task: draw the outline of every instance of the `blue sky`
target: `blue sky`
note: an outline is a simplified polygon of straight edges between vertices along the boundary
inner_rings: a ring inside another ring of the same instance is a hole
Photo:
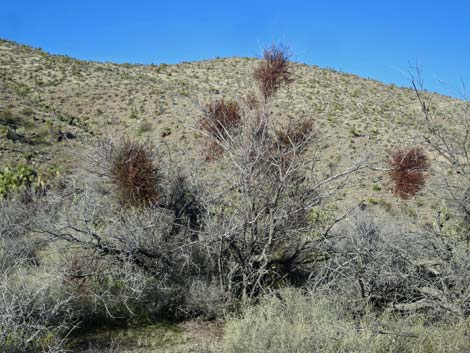
[[[173,63],[231,56],[258,56],[264,47],[274,42],[283,42],[290,46],[296,61],[332,68],[399,85],[409,85],[407,71],[416,61],[421,62],[427,89],[455,96],[462,94],[461,79],[470,86],[470,1],[413,0],[405,1],[280,1],[276,0],[266,1],[190,1],[48,0],[1,0],[0,25],[0,37],[41,48],[49,52],[90,60],[141,63]]]

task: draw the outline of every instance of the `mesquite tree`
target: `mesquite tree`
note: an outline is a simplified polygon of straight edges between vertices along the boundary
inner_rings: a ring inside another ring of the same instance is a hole
[[[228,165],[226,178],[232,178],[224,191],[224,195],[211,200],[208,207],[210,216],[207,220],[205,231],[200,234],[206,244],[218,244],[208,249],[218,264],[221,283],[235,293],[246,299],[252,298],[270,289],[288,283],[302,282],[310,274],[311,267],[321,255],[317,246],[323,235],[317,223],[312,220],[312,210],[323,202],[323,187],[346,175],[365,167],[366,163],[358,163],[346,170],[330,177],[322,177],[316,167],[316,159],[306,157],[307,150],[314,145],[315,135],[311,120],[292,122],[284,126],[277,126],[271,102],[276,92],[283,85],[291,82],[291,66],[282,48],[273,47],[265,52],[264,59],[255,70],[254,76],[259,84],[261,98],[254,104],[253,95],[239,104],[236,128],[232,124],[225,126],[223,117],[216,119],[206,110],[199,130],[214,144],[218,146],[219,155],[223,154]]]

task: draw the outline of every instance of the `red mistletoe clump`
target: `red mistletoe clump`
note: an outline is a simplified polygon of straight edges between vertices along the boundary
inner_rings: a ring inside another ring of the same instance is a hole
[[[158,189],[158,172],[154,165],[151,147],[134,141],[125,138],[116,149],[111,159],[111,172],[112,178],[117,188],[120,200],[124,204],[135,206],[146,206],[155,204],[159,200]]]
[[[217,159],[222,155],[224,150],[221,144],[228,136],[235,133],[241,124],[241,109],[238,103],[233,101],[226,101],[222,99],[221,100],[217,100],[206,105],[203,110],[204,116],[199,122],[199,128],[207,134],[210,138],[206,151],[206,161],[212,161]]]
[[[254,71],[254,77],[257,81],[261,92],[265,100],[274,95],[275,92],[284,84],[290,84],[293,80],[293,75],[291,65],[289,60],[290,56],[288,48],[281,44],[277,46],[273,45],[269,48],[264,50],[263,59]]]
[[[222,140],[227,137],[227,134],[233,133],[239,126],[241,122],[241,110],[239,104],[233,101],[226,101],[222,99],[221,100],[217,100],[206,105],[203,111],[205,116],[200,120],[199,125],[200,129],[207,132],[208,135],[217,140]]]
[[[424,187],[427,176],[426,172],[429,168],[428,158],[424,151],[420,148],[412,148],[408,150],[398,150],[393,153],[390,161],[389,159],[390,175],[394,183],[394,193],[402,199],[408,199],[414,196]]]

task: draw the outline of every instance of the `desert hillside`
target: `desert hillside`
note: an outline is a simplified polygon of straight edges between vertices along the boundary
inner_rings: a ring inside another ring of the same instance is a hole
[[[67,56],[51,55],[37,49],[2,40],[0,44],[0,124],[2,165],[8,165],[25,159],[34,163],[40,169],[54,168],[65,171],[73,163],[76,154],[93,136],[121,134],[165,142],[170,148],[175,159],[193,161],[200,156],[202,141],[194,130],[201,115],[201,107],[211,101],[222,98],[238,100],[257,89],[253,77],[253,70],[258,60],[254,58],[228,58],[170,65],[141,65],[102,63],[76,60]],[[311,120],[316,131],[323,162],[330,165],[347,164],[368,155],[373,155],[375,160],[386,162],[391,151],[400,147],[422,143],[420,127],[423,119],[419,103],[413,91],[348,74],[308,65],[294,64],[294,82],[280,91],[274,105],[282,124],[292,120]],[[360,189],[366,193],[356,197],[361,200],[368,199],[374,203],[395,203],[387,196],[390,186],[379,175],[361,183]],[[463,112],[463,102],[433,93],[432,98],[433,106],[447,119],[446,123],[457,128],[459,119]],[[373,187],[387,192],[372,192]]]
[[[137,352],[208,353],[407,352],[467,352],[470,307],[469,278],[469,174],[467,106],[464,101],[424,91],[417,92],[330,69],[290,62],[275,45],[260,58],[226,58],[169,65],[118,64],[83,61],[0,39],[0,293],[0,347],[8,352],[93,353]],[[255,78],[263,67],[280,81],[267,96]],[[284,72],[271,72],[277,54]]]

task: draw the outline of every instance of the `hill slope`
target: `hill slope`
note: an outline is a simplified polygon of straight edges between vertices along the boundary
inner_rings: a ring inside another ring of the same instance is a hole
[[[71,145],[78,149],[90,136],[117,133],[156,140],[164,140],[177,160],[195,161],[199,158],[203,142],[192,129],[201,115],[200,106],[219,97],[237,99],[256,89],[251,75],[258,60],[250,58],[230,58],[172,65],[138,65],[88,62],[76,60],[65,56],[50,55],[40,50],[1,40],[0,45],[0,155],[2,166],[25,158],[40,166],[58,166],[65,169],[74,161],[69,152]],[[366,154],[376,155],[378,160],[386,160],[391,150],[408,143],[419,144],[421,111],[413,91],[348,74],[301,64],[294,64],[294,84],[280,91],[274,107],[283,122],[292,119],[311,119],[317,132],[325,165],[345,164]],[[371,203],[377,203],[377,190],[382,190],[380,197],[388,208],[394,199],[385,191],[391,187],[380,174],[359,182],[357,186],[361,193],[356,199],[371,199]],[[463,102],[432,93],[434,106],[451,119],[445,123],[457,126]]]

